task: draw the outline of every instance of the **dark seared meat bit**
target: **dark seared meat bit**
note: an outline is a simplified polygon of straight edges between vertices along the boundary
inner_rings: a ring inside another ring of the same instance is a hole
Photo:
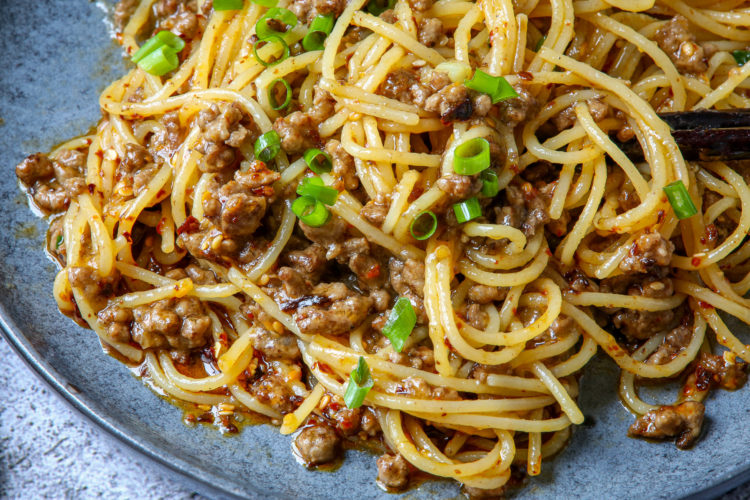
[[[377,463],[378,472],[377,481],[388,489],[400,490],[407,486],[409,479],[409,466],[407,461],[399,454],[385,454],[378,458]]]
[[[119,31],[123,29],[132,15],[139,3],[139,0],[119,0],[115,8],[113,17],[115,26]]]
[[[683,15],[677,15],[658,30],[655,35],[655,39],[661,49],[665,51],[679,71],[683,73],[700,73],[705,72],[708,68],[703,47],[697,44],[695,35],[691,32],[688,20]]]
[[[153,162],[153,159],[147,149],[138,144],[129,143],[125,145],[125,157],[121,159],[120,166],[124,172],[131,173],[141,169],[148,163]]]
[[[300,221],[299,226],[307,238],[314,243],[316,243],[326,249],[326,258],[330,260],[341,254],[341,244],[343,243],[347,228],[346,223],[339,217],[333,216],[323,226],[317,227],[309,226]]]
[[[202,302],[195,297],[189,297],[164,299],[150,304],[136,307],[133,311],[134,320],[131,333],[133,340],[144,348],[159,347],[170,347],[182,350],[186,350],[204,346],[210,337],[210,331],[211,321]]]
[[[349,289],[342,283],[323,283],[314,287],[310,294],[329,298],[326,304],[305,306],[298,309],[294,315],[295,320],[301,331],[308,334],[317,334],[336,335],[350,331],[360,325],[368,315],[373,305],[373,299],[358,294]]]
[[[653,364],[665,364],[670,361],[689,344],[692,336],[692,328],[688,325],[680,325],[669,332],[663,341],[654,353],[650,355],[647,361]]]
[[[418,84],[418,75],[413,71],[405,69],[399,69],[388,74],[379,89],[380,93],[386,97],[398,100],[402,102],[412,104],[411,86]]]
[[[293,269],[305,279],[311,281],[317,281],[324,270],[327,262],[326,257],[326,251],[324,247],[315,242],[304,249],[292,251],[285,255],[285,260],[289,262]]]
[[[249,136],[249,131],[240,123],[244,117],[241,108],[235,103],[218,105],[214,104],[199,113],[197,121],[202,133],[202,140],[196,149],[205,155],[205,161],[201,165],[201,170],[209,172],[217,172],[233,164],[236,158],[236,148],[242,145]]]
[[[294,269],[289,267],[280,267],[277,273],[278,278],[281,280],[284,290],[289,297],[296,298],[305,296],[310,290],[311,286],[301,273]],[[281,309],[286,309],[283,305]],[[294,307],[289,307],[290,309]]]
[[[514,88],[519,97],[503,100],[498,103],[498,107],[501,119],[508,125],[512,127],[526,120],[528,116],[532,114],[539,104],[531,93],[524,86],[516,85]]]
[[[657,333],[673,327],[679,317],[676,310],[656,311],[645,311],[633,309],[609,310],[614,326],[630,340],[642,340],[647,339]],[[674,293],[673,283],[670,278],[660,279],[653,276],[640,274],[633,274],[614,277],[603,280],[600,287],[602,292],[659,298],[671,297]]]
[[[300,456],[308,466],[313,466],[331,462],[336,458],[339,449],[340,439],[333,429],[329,425],[322,424],[305,427],[295,439],[295,446]]]
[[[548,206],[548,202],[538,189],[534,188],[530,183],[523,183],[520,187],[512,184],[506,188],[505,193],[509,205],[502,208],[497,215],[497,223],[508,225],[521,229],[527,237],[531,237],[535,235],[539,229],[551,220],[547,210]]]
[[[448,123],[454,121],[461,121],[468,120],[472,115],[474,111],[472,100],[466,87],[459,84],[452,84],[440,90],[436,93],[430,96],[425,102],[425,110],[439,114],[443,122]]]
[[[690,447],[699,437],[703,420],[705,408],[701,402],[687,401],[675,406],[663,406],[640,417],[629,427],[629,435],[657,439],[677,437],[676,444],[678,448],[685,449]]]
[[[379,196],[377,199],[368,201],[360,212],[360,215],[366,219],[372,224],[378,227],[382,226],[389,210],[390,202],[388,199]]]
[[[16,175],[23,184],[30,187],[38,181],[44,181],[53,177],[55,173],[52,163],[46,155],[42,153],[37,153],[29,156],[16,166]]]
[[[250,330],[254,348],[261,352],[266,359],[294,361],[300,359],[300,352],[294,335],[288,333],[278,334],[261,327],[257,327]]]
[[[258,398],[262,402],[269,405],[281,414],[285,414],[294,410],[297,399],[286,381],[278,375],[271,373],[267,373],[252,383],[250,387],[250,392]]]
[[[668,266],[671,260],[672,254],[674,250],[674,244],[662,237],[660,233],[656,232],[647,232],[640,235],[634,242],[629,253],[619,264],[619,269],[625,273],[647,273],[656,271],[660,267]]]
[[[747,363],[738,360],[736,363],[729,363],[723,356],[710,354],[703,352],[700,356],[695,368],[694,372],[696,380],[696,385],[699,390],[704,390],[714,386],[729,390],[735,390],[743,386],[747,380]]]
[[[444,34],[442,22],[437,18],[424,18],[419,24],[418,38],[421,43],[429,47],[436,45],[440,41]]]

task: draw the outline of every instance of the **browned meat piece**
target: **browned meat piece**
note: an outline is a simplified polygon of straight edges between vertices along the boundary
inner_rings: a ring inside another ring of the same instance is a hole
[[[198,32],[200,26],[199,19],[196,13],[182,5],[181,5],[176,13],[163,21],[160,26],[188,39],[194,38]]]
[[[287,295],[292,298],[298,298],[307,294],[310,290],[311,286],[299,272],[289,267],[281,267],[277,273],[278,277],[282,282],[282,284]]]
[[[288,333],[278,334],[261,327],[257,327],[250,330],[254,348],[261,352],[267,360],[281,360],[294,361],[300,359],[300,352],[294,335]]]
[[[433,4],[433,0],[409,0],[409,4],[411,8],[419,12],[423,12],[429,10]]]
[[[139,170],[132,176],[133,188],[133,192],[137,194],[147,187],[147,186],[159,170],[156,164],[151,164]]]
[[[366,219],[375,226],[380,227],[383,225],[390,206],[390,201],[386,198],[379,197],[379,198],[367,202],[360,212],[360,215]]]
[[[154,4],[154,14],[158,17],[166,17],[170,15],[175,13],[180,5],[182,4],[182,0],[160,0]]]
[[[576,268],[564,274],[565,280],[569,283],[571,290],[578,292],[599,291],[599,285],[592,279],[588,277],[581,271],[577,268]]]
[[[125,157],[121,160],[120,165],[124,171],[130,173],[140,169],[148,163],[153,162],[153,159],[146,148],[138,144],[129,143],[125,145]]]
[[[701,402],[687,401],[675,406],[663,406],[656,410],[651,411],[637,419],[631,426],[628,432],[630,436],[638,436],[655,439],[662,439],[672,437],[678,437],[676,444],[678,448],[685,449],[690,447],[700,435],[705,408]]]
[[[16,166],[16,175],[22,183],[28,187],[32,186],[38,181],[43,181],[52,178],[55,174],[54,168],[52,163],[46,155],[42,153],[37,153],[29,156]]]
[[[115,8],[113,16],[115,26],[119,32],[124,28],[139,3],[139,0],[119,0]]]
[[[40,184],[33,189],[33,199],[36,205],[41,209],[46,212],[54,213],[63,211],[68,207],[69,201],[69,197],[65,188],[56,183],[50,185],[46,184]]]
[[[467,120],[473,115],[473,103],[465,86],[461,84],[452,84],[440,90],[426,99],[424,107],[428,111],[438,113],[442,121],[447,123],[458,120],[459,121]]]
[[[619,269],[625,273],[647,273],[657,271],[658,267],[668,266],[671,260],[672,254],[674,250],[674,244],[662,237],[660,233],[656,232],[647,232],[639,236],[634,242],[629,253],[619,264]]]
[[[406,487],[409,481],[409,466],[407,461],[399,454],[385,454],[378,458],[377,463],[378,472],[377,481],[388,489],[396,490],[400,490]]]
[[[432,349],[424,346],[419,346],[417,347],[412,347],[401,353],[393,352],[389,353],[389,360],[390,362],[412,367],[418,369],[431,370],[435,363],[434,358],[434,353]]]
[[[210,270],[205,270],[194,264],[189,264],[185,269],[186,275],[191,278],[194,283],[201,285],[209,285],[217,283],[216,275]]]
[[[341,14],[346,6],[346,0],[296,0],[289,5],[288,9],[294,13],[301,22],[308,24],[319,14],[333,14],[335,19]]]
[[[286,259],[296,271],[305,279],[311,281],[317,281],[325,268],[326,264],[326,250],[320,245],[315,243],[302,250],[292,251],[285,255]]]
[[[258,379],[252,382],[249,388],[250,392],[262,402],[270,406],[280,413],[284,414],[292,412],[302,399],[294,395],[288,383],[281,376],[271,373],[267,373]]]
[[[577,119],[575,114],[574,105],[572,105],[562,111],[552,119],[558,131],[561,131],[570,127],[575,123]],[[609,105],[598,99],[588,99],[586,102],[593,119],[598,122],[607,117],[609,110]]]
[[[739,360],[735,363],[729,363],[723,356],[704,353],[701,354],[695,369],[696,383],[697,388],[701,390],[714,386],[729,390],[735,390],[743,386],[747,380],[747,363]]]
[[[336,101],[327,91],[316,86],[314,89],[314,94],[312,106],[307,112],[311,119],[317,124],[321,123],[334,114]]]
[[[313,287],[312,295],[328,299],[319,304],[302,307],[295,312],[294,317],[297,324],[302,332],[310,334],[318,334],[335,335],[351,331],[364,321],[372,308],[373,302],[371,298],[360,295],[347,288],[344,283],[323,283]]]
[[[413,86],[418,85],[419,79],[417,73],[411,70],[403,69],[399,69],[388,74],[385,80],[381,85],[379,89],[380,93],[386,97],[398,100],[405,103],[411,104],[413,101],[412,91],[411,90]]]
[[[210,331],[211,321],[203,304],[196,297],[189,296],[185,297],[165,299],[146,305],[136,307],[133,311],[134,322],[131,331],[132,339],[144,348],[155,347],[159,348],[170,347],[182,350],[186,350],[204,346],[210,337]]]
[[[412,259],[408,259],[403,261],[393,258],[390,261],[390,277],[392,287],[400,294],[406,294],[409,290],[420,297],[424,297],[425,271],[424,262]]]
[[[241,146],[249,138],[249,131],[241,123],[244,117],[242,109],[235,103],[221,105],[213,104],[208,108],[201,111],[198,116],[197,121],[203,135],[202,140],[196,149],[205,155],[205,161],[201,165],[201,169],[208,172],[217,172],[233,164],[236,157],[235,149]]]
[[[456,174],[449,174],[437,180],[437,185],[439,189],[449,195],[452,202],[463,200],[475,195],[481,191],[482,187],[482,181],[476,176],[472,176]]]
[[[341,254],[342,245],[347,228],[346,224],[340,217],[332,216],[323,226],[317,227],[309,226],[300,221],[299,226],[307,238],[311,241],[318,244],[326,249],[326,258],[330,260]]]
[[[156,158],[160,158],[165,161],[178,149],[181,143],[182,135],[182,129],[180,123],[179,112],[173,111],[162,116],[159,121],[164,125],[164,129],[152,135],[149,141],[148,150],[152,157]]]
[[[425,18],[419,23],[418,38],[421,43],[429,47],[436,45],[440,41],[444,34],[442,21],[437,18]]]
[[[617,312],[612,318],[613,325],[630,340],[644,340],[650,338],[656,333],[663,331],[670,327],[674,319],[674,312],[670,310],[664,311],[642,311],[629,309],[625,309]]]
[[[66,262],[66,248],[63,231],[63,217],[59,217],[51,221],[48,231],[47,240],[47,251],[64,266]]]
[[[471,500],[488,500],[493,499],[500,500],[506,498],[507,492],[506,486],[504,486],[492,489],[485,489],[468,486],[464,486],[463,489],[467,497]]]
[[[98,313],[98,318],[106,330],[108,335],[112,340],[125,343],[130,342],[131,338],[130,331],[133,318],[132,310],[115,305],[110,305]]]
[[[364,408],[360,408],[350,409],[345,406],[343,399],[335,397],[336,401],[335,405],[329,405],[326,409],[326,415],[335,425],[336,429],[344,435],[349,436],[357,433],[360,428],[360,423]],[[336,407],[336,411],[332,410]]]
[[[273,125],[273,129],[280,135],[282,147],[287,153],[293,154],[302,153],[307,149],[315,147],[319,141],[319,137],[317,131],[317,124],[313,118],[308,114],[299,111],[295,111],[287,116],[277,118]]]
[[[681,325],[669,331],[664,340],[653,354],[649,356],[647,362],[655,364],[664,364],[670,361],[681,351],[687,346],[691,339],[692,335],[692,328],[687,325]]]
[[[68,269],[68,278],[72,288],[78,289],[88,303],[90,303],[93,309],[97,312],[105,307],[109,299],[115,296],[115,290],[119,281],[119,273],[116,272],[109,276],[105,277],[100,277],[96,270],[88,267],[72,267]]]
[[[524,87],[517,85],[513,87],[519,96],[514,98],[501,101],[498,104],[501,119],[508,125],[512,127],[526,120],[529,115],[537,108],[538,104],[533,95]]]
[[[509,185],[505,190],[505,194],[510,206],[502,208],[497,218],[497,223],[508,225],[521,229],[527,237],[531,237],[535,235],[538,230],[551,220],[547,211],[548,203],[544,196],[535,188],[529,183],[524,183],[519,187],[513,184]]]
[[[347,1],[343,0],[315,0],[314,3],[316,9],[319,13],[324,15],[329,14],[334,14],[334,18],[338,16],[342,13],[346,6]]]
[[[691,32],[688,20],[683,15],[677,15],[658,30],[655,35],[655,39],[661,49],[665,51],[679,71],[683,73],[700,73],[705,72],[708,68],[704,51],[702,47],[696,43],[696,36]]]
[[[473,99],[472,103],[475,116],[480,117],[486,116],[491,110],[493,105],[492,100],[489,95],[485,94],[477,94]]]
[[[309,466],[319,465],[333,461],[338,454],[340,439],[333,429],[327,425],[324,424],[305,427],[295,439],[295,446],[300,456],[305,462]]]
[[[266,198],[249,195],[242,192],[238,192],[229,195],[224,199],[221,214],[221,231],[233,238],[243,238],[251,236],[259,226],[266,209]]]
[[[386,277],[381,270],[381,265],[379,260],[372,256],[370,244],[366,238],[351,238],[346,240],[342,247],[342,253],[337,258],[337,262],[346,263],[359,279],[359,283],[365,288],[370,289],[383,285]]]
[[[326,152],[331,155],[332,163],[332,175],[337,178],[336,188],[340,190],[342,189],[353,190],[359,186],[359,179],[356,172],[354,158],[346,152],[344,148],[339,141],[332,139],[326,145]]]
[[[630,340],[639,340],[648,339],[656,333],[666,330],[675,326],[675,320],[680,319],[675,310],[657,311],[645,311],[629,309],[607,311],[612,315],[612,323]],[[669,297],[674,294],[673,282],[669,278],[661,279],[648,275],[635,274],[614,277],[603,280],[600,287],[602,292],[661,298]]]
[[[466,308],[465,317],[466,321],[472,326],[480,330],[484,330],[487,326],[489,320],[489,316],[486,312],[482,310],[481,305],[474,303],[476,304],[471,304]]]
[[[467,295],[470,300],[479,304],[487,304],[494,301],[503,301],[507,295],[508,289],[507,287],[495,287],[477,284],[470,287],[468,291]]]

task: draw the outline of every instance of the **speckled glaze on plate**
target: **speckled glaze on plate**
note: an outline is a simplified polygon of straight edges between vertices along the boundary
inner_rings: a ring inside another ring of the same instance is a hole
[[[75,0],[15,1],[0,1],[3,13],[0,21],[0,197],[6,206],[0,224],[0,321],[13,348],[62,396],[101,427],[137,451],[188,478],[213,497],[337,499],[357,496],[360,500],[402,498],[417,499],[454,498],[459,495],[458,485],[443,481],[429,482],[400,496],[385,494],[375,485],[375,457],[365,452],[348,451],[343,467],[334,472],[310,472],[296,463],[290,450],[290,440],[269,426],[248,427],[238,436],[224,437],[208,427],[185,428],[179,409],[157,397],[117,361],[103,354],[95,334],[78,327],[58,312],[50,290],[56,267],[42,253],[46,223],[32,215],[17,187],[13,166],[29,153],[49,150],[57,143],[87,132],[99,117],[97,97],[105,85],[123,73],[125,65],[116,46],[108,38],[106,3]],[[750,391],[712,393],[704,437],[692,451],[679,451],[672,443],[654,444],[625,437],[632,418],[616,397],[616,371],[611,360],[598,358],[585,370],[581,406],[590,423],[577,429],[568,448],[554,460],[545,463],[542,474],[517,493],[515,498],[712,498],[750,479]]]

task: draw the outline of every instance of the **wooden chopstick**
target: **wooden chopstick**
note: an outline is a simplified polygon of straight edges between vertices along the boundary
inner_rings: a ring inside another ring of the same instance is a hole
[[[672,128],[672,134],[680,149],[684,158],[690,161],[729,161],[750,159],[750,110],[745,108],[740,110],[705,110],[684,112],[662,113],[658,115]],[[615,141],[630,159],[634,161],[643,161],[644,157],[640,144],[634,140],[625,142]]]

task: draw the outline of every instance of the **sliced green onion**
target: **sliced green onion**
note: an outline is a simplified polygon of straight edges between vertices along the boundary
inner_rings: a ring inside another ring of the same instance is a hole
[[[329,173],[332,169],[332,161],[329,154],[319,149],[308,149],[304,154],[304,159],[309,168],[314,172],[320,175],[324,173]]]
[[[476,197],[473,197],[453,205],[453,210],[457,220],[460,223],[467,222],[481,216],[482,214],[480,203]]]
[[[336,189],[326,186],[321,178],[316,176],[303,178],[296,191],[298,195],[311,197],[327,205],[334,205],[338,197],[339,193]]]
[[[667,185],[663,189],[678,219],[683,219],[688,218],[696,214],[697,210],[682,180],[678,180]]]
[[[473,175],[483,171],[490,166],[490,146],[488,141],[483,138],[474,138],[457,146],[454,153],[453,168],[457,174],[466,175]]]
[[[292,210],[297,217],[305,224],[312,227],[319,227],[325,224],[330,217],[330,213],[323,203],[309,196],[300,196],[292,204]]]
[[[271,104],[272,109],[276,110],[280,110],[288,107],[291,102],[292,98],[292,90],[289,84],[285,79],[281,78],[277,78],[271,82],[268,88],[268,97]],[[275,93],[276,85],[280,83],[285,87],[285,97],[282,103],[278,103]]]
[[[512,86],[502,77],[492,76],[478,69],[477,68],[471,80],[466,80],[464,83],[465,86],[475,91],[487,94],[491,97],[493,104],[514,97],[518,97],[518,95]]]
[[[255,29],[257,37],[261,40],[265,40],[272,36],[282,36],[285,32],[278,31],[272,28],[268,25],[269,21],[273,20],[286,25],[291,29],[295,27],[298,21],[296,16],[288,9],[277,7],[273,7],[268,10],[259,20],[256,24]]]
[[[492,198],[496,196],[499,192],[499,184],[498,177],[497,173],[493,170],[486,170],[481,173],[479,177],[482,182],[482,188],[481,192],[484,196]]]
[[[213,6],[215,11],[237,10],[242,9],[243,5],[243,0],[213,0]]]
[[[256,158],[263,162],[267,163],[274,159],[281,149],[281,141],[277,132],[272,130],[265,133],[257,139],[254,145],[254,151]]]
[[[137,63],[162,46],[166,46],[170,48],[177,54],[185,48],[185,41],[170,31],[165,30],[161,31],[151,38],[132,56],[131,60],[133,63]]]
[[[433,235],[437,229],[438,223],[436,215],[431,211],[424,211],[415,217],[410,226],[411,235],[417,240],[421,241],[427,239]]]
[[[59,249],[62,244],[64,240],[64,239],[63,235],[58,235],[56,239],[55,250]]]
[[[139,61],[138,66],[148,73],[157,76],[161,76],[174,70],[179,66],[179,60],[176,54],[172,48],[166,45],[162,45]]]
[[[397,352],[401,352],[407,339],[416,325],[417,317],[413,307],[408,298],[404,297],[400,297],[396,302],[383,328],[382,332],[389,340],[393,348]]]
[[[374,384],[369,368],[364,358],[360,355],[356,368],[350,374],[350,378],[345,392],[344,399],[345,403],[348,408],[353,409],[360,407],[363,403],[366,396]]]
[[[546,35],[543,35],[539,40],[537,43],[535,48],[535,52],[538,52],[542,47],[546,40]]]
[[[750,51],[744,50],[736,50],[731,53],[739,66],[743,66],[750,61]]]
[[[314,18],[310,25],[308,33],[305,36],[302,41],[303,48],[307,51],[322,50],[324,47],[324,41],[331,32],[334,25],[334,19],[332,14],[325,15],[319,15]]]
[[[396,3],[396,0],[370,0],[367,5],[367,9],[369,13],[373,15],[378,16],[386,10],[393,9]]]
[[[272,7],[276,7],[278,0],[251,0],[252,2],[258,5],[270,8]]]
[[[288,44],[279,36],[272,35],[264,39],[256,41],[253,45],[253,52],[255,57],[262,65],[267,67],[275,65],[281,62],[290,56],[290,50]],[[282,56],[274,60],[263,60],[258,53],[258,46],[262,43],[278,43],[282,45],[283,51]]]

